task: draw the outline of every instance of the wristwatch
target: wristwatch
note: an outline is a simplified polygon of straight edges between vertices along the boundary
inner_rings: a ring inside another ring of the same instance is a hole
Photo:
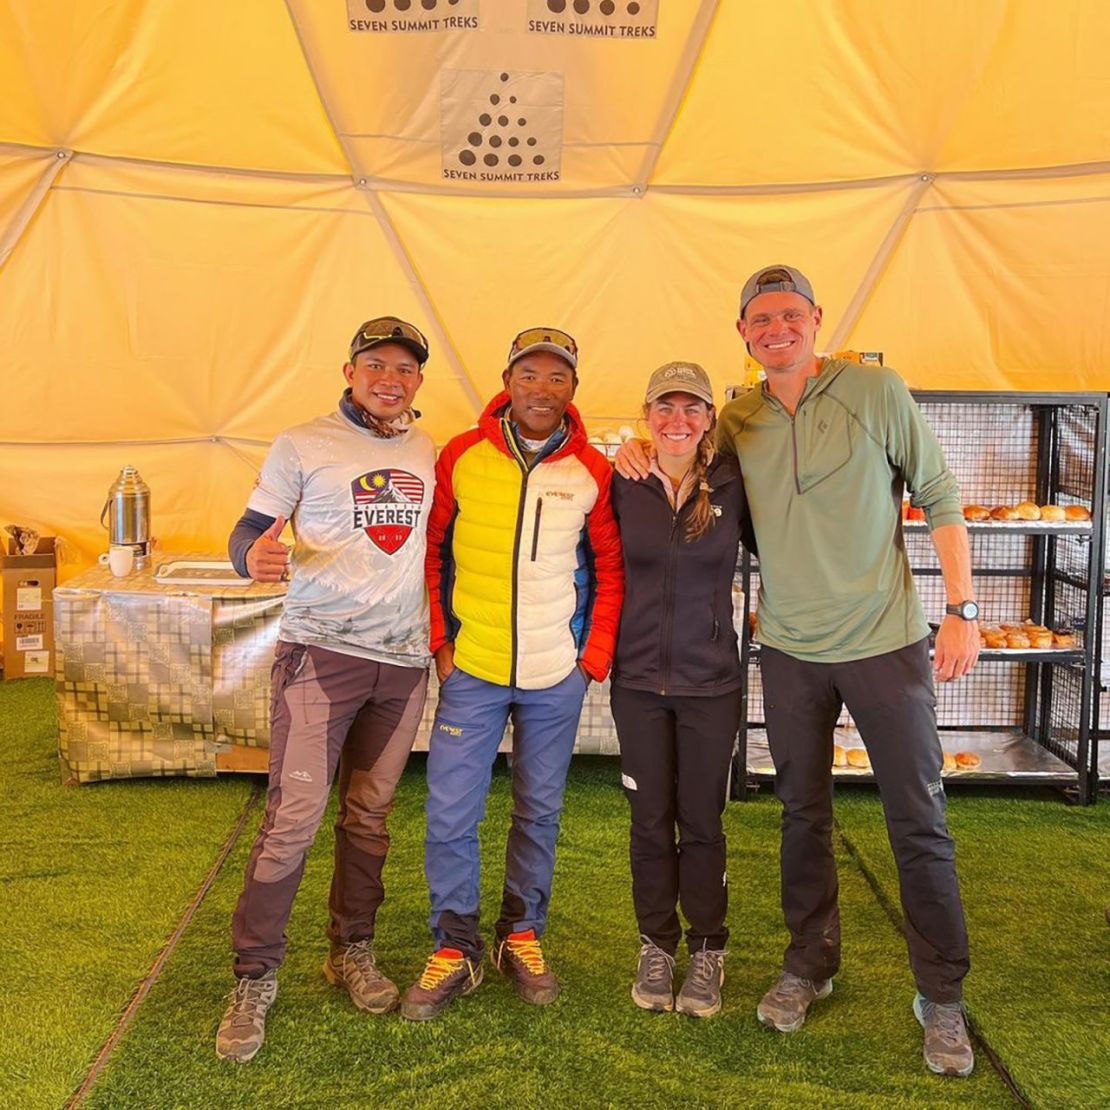
[[[955,604],[947,604],[945,608],[946,614],[956,616],[967,621],[974,621],[978,619],[980,612],[979,604],[973,600],[966,600]]]

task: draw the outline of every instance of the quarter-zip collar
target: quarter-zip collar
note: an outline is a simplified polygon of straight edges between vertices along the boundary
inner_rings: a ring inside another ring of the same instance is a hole
[[[810,399],[825,391],[840,374],[848,363],[838,359],[821,358],[819,373],[815,376],[807,378],[796,408],[795,413]],[[761,385],[761,391],[764,402],[772,409],[790,418],[791,414],[787,410],[785,405],[772,393],[768,383],[765,379]]]

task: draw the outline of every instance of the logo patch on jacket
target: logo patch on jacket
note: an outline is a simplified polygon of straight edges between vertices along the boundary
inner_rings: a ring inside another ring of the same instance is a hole
[[[424,493],[424,481],[408,471],[388,468],[368,472],[353,480],[351,484],[353,503],[353,527],[364,531],[370,540],[384,553],[392,556],[403,546],[419,522]]]

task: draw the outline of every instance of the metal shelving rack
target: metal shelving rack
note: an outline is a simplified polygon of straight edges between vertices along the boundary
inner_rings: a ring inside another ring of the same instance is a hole
[[[1101,684],[1101,643],[1107,479],[1107,395],[1091,393],[1010,393],[915,391],[914,396],[945,450],[947,462],[959,482],[963,504],[1014,505],[1022,501],[1083,505],[1091,511],[1091,523],[995,522],[968,525],[977,595],[987,624],[1024,621],[1076,631],[1076,649],[984,650],[975,672],[956,683],[937,685],[937,714],[944,750],[974,750],[983,758],[980,769],[946,775],[946,781],[1055,785],[1083,804],[1095,801],[1098,791],[1098,709]],[[741,630],[741,659],[747,679],[734,780],[737,797],[774,776],[764,729],[758,643],[751,642],[746,619]],[[925,523],[905,521],[902,533],[927,618],[939,621],[945,598],[939,568]],[[758,562],[742,551],[738,572],[749,608],[758,588]],[[859,744],[847,712],[838,724],[838,743]],[[837,779],[871,781],[870,772],[836,768]]]

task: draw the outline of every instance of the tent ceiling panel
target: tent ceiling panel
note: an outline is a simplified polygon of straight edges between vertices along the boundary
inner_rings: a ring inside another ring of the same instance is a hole
[[[279,182],[225,181],[206,190],[221,199],[200,202],[183,187],[196,186],[196,175],[103,164],[85,167],[79,160],[70,165],[65,187],[54,190],[36,218],[34,249],[21,244],[0,274],[0,333],[11,336],[12,379],[6,383],[0,440],[99,441],[229,436],[268,440],[282,427],[332,409],[343,385],[340,373],[351,334],[369,316],[390,311],[424,323],[424,303],[364,199],[349,187],[332,191]],[[446,433],[473,416],[473,407],[441,357],[435,407]],[[28,425],[27,412],[51,414]],[[242,204],[230,199],[237,184]]]
[[[1110,174],[1053,180],[941,181],[923,202],[851,337],[854,345],[885,350],[889,360],[914,385],[931,388],[1110,390]]]
[[[107,532],[98,522],[108,490],[123,465],[134,465],[151,489],[151,532],[164,550],[224,552],[232,525],[242,514],[265,450],[258,448],[240,449],[221,444],[141,444],[56,447],[47,455],[42,448],[0,445],[0,476],[4,477],[1,520],[35,527],[43,534],[63,535],[75,564],[89,564],[107,547]],[[62,579],[73,571],[62,566]]]
[[[695,359],[707,367],[719,389],[741,379],[744,353],[734,327],[739,287],[751,271],[761,265],[792,260],[808,268],[827,309],[826,328],[830,333],[907,200],[908,185],[771,198],[732,198],[650,195],[645,199],[548,200],[545,220],[536,220],[529,203],[395,194],[383,198],[394,226],[419,265],[420,276],[480,389],[487,397],[498,389],[510,339],[522,327],[547,324],[569,328],[582,346],[578,407],[592,423],[626,420],[639,412],[645,380],[653,367],[673,358]]]
[[[955,118],[976,85],[1014,6],[1002,0],[941,0],[928,4],[877,4],[872,0],[841,0],[835,3],[814,3],[810,0],[782,0],[774,4],[721,2],[689,90],[656,169],[653,183],[683,186],[729,186],[865,179],[942,168],[935,161]],[[986,145],[988,152],[995,145],[988,133]]]
[[[0,6],[0,72],[3,76],[3,95],[0,99],[0,141],[54,147],[65,146],[88,112],[109,85],[147,5],[141,0],[123,0],[110,4],[67,3],[63,0],[44,0],[34,3],[11,3]]]
[[[1052,166],[1105,161],[1110,151],[1110,6],[1102,0],[1061,0],[1050,5],[1026,2],[1008,4],[1005,22],[996,39],[988,62],[979,75],[938,155],[937,168],[958,170]]]
[[[527,0],[480,4],[481,32],[376,34],[350,32],[342,5],[291,0],[290,6],[331,116],[359,174],[376,181],[469,189],[469,179],[444,177],[450,167],[464,174],[465,166],[450,160],[456,146],[476,152],[475,173],[507,171],[510,139],[544,138],[548,127],[563,134],[560,179],[546,184],[549,189],[602,189],[632,185],[669,123],[673,104],[700,45],[698,12],[709,7],[698,0],[667,0],[659,6],[658,35],[636,40],[594,39],[529,32]],[[546,173],[554,163],[550,149],[543,167],[532,167],[526,147],[520,172]],[[502,189],[534,190],[537,184],[500,183]],[[498,158],[498,169],[483,165],[486,156]],[[482,137],[477,147],[467,143],[471,133]]]
[[[13,223],[23,212],[25,205],[48,169],[52,169],[57,156],[52,152],[39,155],[11,154],[0,151],[0,244],[4,243],[9,235],[15,237],[18,230]]]
[[[89,5],[49,0],[43,3],[7,5],[0,14],[0,71],[23,73],[23,80],[4,81],[5,91],[22,90],[22,95],[0,110],[0,140],[67,147],[83,151],[161,161],[272,170],[350,175],[350,169],[321,105],[292,24],[284,8],[273,0],[201,0],[161,0],[156,4],[133,2]]]

